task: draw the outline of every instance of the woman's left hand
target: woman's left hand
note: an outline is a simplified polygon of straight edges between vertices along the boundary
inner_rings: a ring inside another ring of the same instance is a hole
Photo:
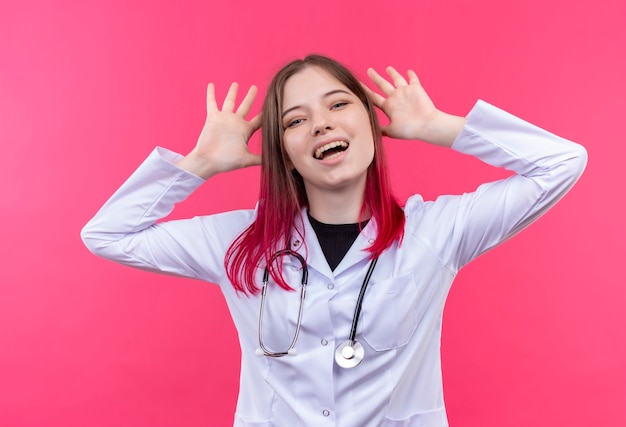
[[[441,146],[450,146],[463,127],[465,122],[464,118],[449,115],[437,109],[420,83],[416,73],[410,69],[407,73],[408,81],[396,70],[388,66],[386,70],[392,81],[391,83],[371,68],[367,71],[368,75],[385,96],[379,94],[366,87],[365,88],[373,103],[385,113],[389,119],[388,125],[382,127],[383,134],[393,138],[412,140],[420,140]]]

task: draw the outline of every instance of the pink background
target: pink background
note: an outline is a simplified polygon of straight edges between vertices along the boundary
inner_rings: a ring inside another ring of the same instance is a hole
[[[336,56],[364,77],[366,66],[414,68],[440,109],[465,115],[478,97],[586,146],[591,159],[584,177],[564,200],[526,232],[470,265],[460,274],[447,304],[442,348],[446,399],[452,427],[626,425],[626,297],[624,265],[624,100],[626,96],[626,3],[622,0],[475,0],[335,1],[215,2],[195,0],[181,2],[141,1],[3,0],[0,6],[0,143],[2,152],[0,214],[0,426],[230,426],[237,396],[239,352],[236,335],[218,288],[209,284],[135,271],[92,256],[81,244],[78,230],[157,144],[185,153],[193,146],[204,119],[204,91],[208,81],[216,82],[221,97],[232,80],[265,88],[271,76],[283,62],[313,51]],[[402,199],[418,191],[427,197],[472,190],[479,183],[505,174],[455,153],[414,142],[388,141],[394,188]],[[216,177],[173,214],[181,217],[255,205],[258,168]]]

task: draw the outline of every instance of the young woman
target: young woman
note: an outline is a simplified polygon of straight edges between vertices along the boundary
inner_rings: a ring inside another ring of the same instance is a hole
[[[207,90],[207,120],[195,147],[186,157],[158,147],[83,229],[82,238],[89,249],[100,256],[135,267],[200,279],[220,285],[238,331],[242,352],[240,393],[235,418],[235,426],[447,426],[442,387],[439,351],[443,306],[450,287],[460,267],[523,229],[547,210],[570,189],[584,169],[587,154],[581,146],[553,135],[480,100],[465,119],[444,113],[435,107],[411,70],[407,79],[391,67],[387,69],[389,81],[370,68],[368,74],[382,95],[363,87],[346,68],[329,58],[313,55],[286,65],[270,84],[261,116],[246,120],[257,90],[253,86],[236,109],[237,85],[232,84],[220,110],[211,83]],[[482,185],[473,193],[425,201],[418,195],[411,197],[402,210],[390,192],[381,135],[395,138],[426,141],[472,155],[494,166],[515,171],[515,176]],[[256,208],[156,224],[192,192],[214,174],[261,164],[260,198]],[[262,157],[249,152],[247,142],[253,133],[262,127]],[[386,114],[390,123],[382,129],[377,122],[375,106]]]

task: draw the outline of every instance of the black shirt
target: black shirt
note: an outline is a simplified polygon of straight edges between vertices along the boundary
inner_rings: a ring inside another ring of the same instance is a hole
[[[356,239],[359,234],[361,229],[367,224],[368,220],[359,223],[347,224],[327,224],[319,222],[315,219],[307,212],[308,217],[313,229],[315,232],[326,259],[332,271],[337,267]]]

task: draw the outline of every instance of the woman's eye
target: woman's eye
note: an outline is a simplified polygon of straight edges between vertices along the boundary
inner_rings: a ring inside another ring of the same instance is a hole
[[[341,101],[343,102],[337,102],[332,105],[332,108],[335,109],[340,108],[348,104],[349,103],[345,102]]]
[[[302,122],[302,119],[295,119],[290,121],[289,121],[286,126],[288,128],[296,126]]]

